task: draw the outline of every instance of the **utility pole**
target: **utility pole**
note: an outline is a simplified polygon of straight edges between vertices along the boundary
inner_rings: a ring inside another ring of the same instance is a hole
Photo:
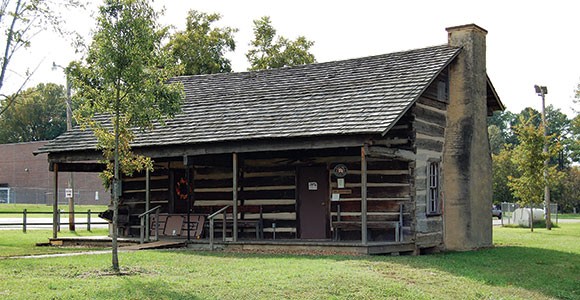
[[[550,231],[552,227],[551,220],[550,193],[548,182],[548,171],[549,157],[544,162],[544,173],[543,171],[545,185],[544,190],[544,200],[546,208],[546,228]],[[542,101],[542,108],[541,115],[544,132],[544,140],[543,153],[546,154],[548,153],[548,146],[547,129],[548,131],[545,113],[545,96],[548,92],[546,86],[541,86],[535,85],[535,90],[537,94],[541,97]]]
[[[66,113],[67,131],[72,130],[72,110],[71,87],[69,77],[67,70],[63,67],[53,62],[52,70],[56,70],[57,68],[61,68],[64,72],[66,76]],[[73,172],[69,172],[70,175],[68,179],[67,185],[67,189],[71,192],[68,198],[69,216],[69,231],[75,231],[74,196],[74,177]]]

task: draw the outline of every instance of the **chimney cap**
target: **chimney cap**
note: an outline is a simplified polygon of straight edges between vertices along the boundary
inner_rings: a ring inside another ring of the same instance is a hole
[[[489,32],[485,29],[473,23],[470,24],[467,24],[463,25],[448,27],[446,29],[447,32],[450,32],[464,30],[478,30],[482,31],[486,34]]]

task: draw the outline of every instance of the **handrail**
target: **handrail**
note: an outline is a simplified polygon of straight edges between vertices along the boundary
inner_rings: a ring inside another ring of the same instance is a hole
[[[137,216],[140,218],[141,218],[146,215],[151,213],[151,212],[160,208],[161,208],[161,205],[159,205],[155,207]]]
[[[214,236],[214,218],[218,215],[222,213],[224,214],[224,217],[222,221],[224,223],[223,226],[223,230],[222,234],[224,241],[225,239],[225,233],[226,211],[230,206],[231,205],[226,205],[226,206],[220,209],[212,214],[208,216],[208,218],[210,222],[210,250],[214,250],[213,244]]]
[[[225,210],[229,208],[231,206],[229,205],[226,206],[220,209],[212,214],[208,216],[208,219],[212,219],[214,218]]]
[[[155,211],[156,212],[155,225],[155,240],[158,240],[159,217],[159,210],[161,207],[161,205],[159,205],[155,207],[150,209],[139,215],[138,216],[140,220],[140,244],[143,244],[145,239],[145,219],[144,217],[151,214],[151,212]],[[149,223],[148,226],[149,228]]]

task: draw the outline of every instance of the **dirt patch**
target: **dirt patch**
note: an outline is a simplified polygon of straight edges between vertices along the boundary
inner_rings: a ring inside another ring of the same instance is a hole
[[[100,270],[94,270],[86,272],[79,274],[76,278],[84,279],[91,278],[96,278],[112,276],[129,276],[150,275],[154,275],[158,274],[157,272],[138,267],[121,267],[120,272],[114,272],[111,268]]]

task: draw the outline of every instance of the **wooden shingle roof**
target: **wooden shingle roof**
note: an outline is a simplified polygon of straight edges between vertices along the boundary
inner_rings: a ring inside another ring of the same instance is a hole
[[[154,130],[137,134],[132,147],[152,147],[166,145],[206,144],[217,142],[245,141],[259,139],[312,137],[318,136],[370,134],[382,134],[389,130],[443,69],[456,57],[461,49],[445,45],[369,57],[253,72],[248,72],[178,77],[174,79],[183,83],[186,96],[181,112],[163,126],[157,126]],[[37,153],[89,150],[95,149],[96,141],[92,133],[75,128],[57,138],[38,150]]]

